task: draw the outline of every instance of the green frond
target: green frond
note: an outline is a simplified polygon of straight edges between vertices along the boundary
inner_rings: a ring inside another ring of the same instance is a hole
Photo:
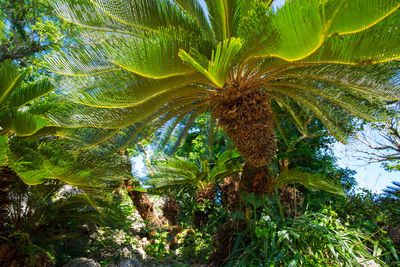
[[[321,174],[317,173],[313,173],[303,172],[296,169],[290,169],[292,170],[285,171],[279,174],[276,179],[277,179],[275,186],[277,188],[294,183],[298,183],[303,185],[311,189],[316,189],[325,191],[331,193],[342,195],[344,194],[344,190],[341,186],[334,183],[327,177]]]
[[[60,0],[53,3],[55,13],[65,21],[86,29],[90,30],[108,32],[114,32],[126,34],[137,34],[137,28],[133,27],[121,23],[115,20],[108,16],[88,0],[82,0],[78,2],[74,2],[65,0]]]
[[[197,159],[195,163],[186,158],[180,157],[162,157],[150,166],[149,175],[149,182],[154,188],[169,187],[174,187],[178,185],[194,185],[199,189],[205,186],[209,186],[211,184],[216,184],[221,181],[224,177],[235,174],[241,171],[241,165],[237,159],[241,156],[237,152],[231,151],[226,151],[221,154],[216,163],[210,169],[210,164],[207,160]]]
[[[400,6],[399,0],[387,0],[383,1],[379,0],[352,0],[346,1],[338,0],[336,1],[328,1],[326,5],[335,6],[342,2],[346,3],[335,18],[329,30],[329,35],[336,35],[351,34],[362,31],[373,26],[383,20],[397,10]]]
[[[370,66],[354,66],[330,64],[312,64],[298,67],[281,73],[275,78],[300,78],[314,80],[338,86],[350,88],[377,98],[389,100],[396,100],[400,99],[400,83],[399,79],[396,75],[396,69],[387,64],[378,64]]]
[[[46,58],[46,62],[45,66],[52,72],[60,75],[71,76],[86,77],[116,71],[120,71],[120,69],[113,64],[108,61],[106,56],[102,53],[91,48],[87,46],[83,46],[78,49],[70,49],[66,52],[62,51],[54,54]]]
[[[33,185],[42,183],[51,179],[59,180],[74,186],[87,187],[103,187],[110,184],[114,181],[126,179],[130,174],[126,162],[119,158],[111,154],[103,154],[103,151],[99,148],[88,150],[80,150],[76,152],[78,148],[73,143],[64,141],[59,139],[55,141],[48,141],[41,143],[35,140],[26,139],[12,144],[10,146],[11,152],[9,158],[9,165],[19,176],[26,184]]]
[[[400,183],[395,181],[393,181],[391,186],[387,186],[383,191],[387,194],[395,197],[400,198]]]
[[[188,14],[196,20],[199,26],[208,36],[212,36],[212,33],[211,28],[209,24],[203,9],[197,0],[174,0],[174,3],[176,3],[180,9],[184,11],[187,15]]]
[[[0,123],[3,132],[11,131],[15,132],[19,136],[27,136],[33,134],[45,126],[49,123],[49,121],[38,116],[35,116],[29,113],[13,109],[13,110],[4,111],[0,113]]]
[[[165,148],[169,140],[179,123],[183,122],[184,123],[186,118],[190,115],[184,114],[181,115],[174,118],[168,122],[162,127],[159,130],[161,134],[161,137],[157,138],[157,139],[154,143],[158,144],[157,145],[157,150],[162,152]]]
[[[21,72],[20,72],[18,67],[14,62],[10,61],[4,61],[0,66],[0,104],[2,104],[8,95],[20,86],[23,80],[27,73],[27,71]]]
[[[111,18],[123,24],[144,30],[151,31],[157,31],[159,28],[172,26],[177,28],[179,27],[191,30],[191,31],[198,32],[198,28],[196,23],[182,12],[177,6],[167,0],[125,0],[127,1],[119,0],[89,0]]]
[[[185,101],[177,101],[172,104],[170,103],[165,105],[156,112],[144,120],[141,121],[129,126],[122,129],[118,132],[107,138],[105,145],[111,146],[113,150],[123,148],[136,144],[142,140],[147,138],[151,135],[166,123],[175,117],[182,115],[186,115],[190,112],[195,108],[208,105],[204,101],[192,102],[188,103]]]
[[[233,37],[233,33],[236,26],[234,20],[237,9],[236,0],[205,0],[205,1],[209,15],[209,19],[216,37],[217,41],[221,42],[232,37]]]
[[[176,141],[169,152],[170,154],[175,153],[181,144],[184,140],[191,126],[196,118],[206,110],[209,108],[207,107],[201,107],[197,109],[192,111],[184,125],[183,129],[181,129]]]
[[[189,50],[194,37],[183,31],[177,30],[167,31],[156,34],[146,34],[145,32],[141,38],[114,35],[111,42],[104,44],[104,48],[107,52],[109,61],[115,65],[120,67],[126,70],[147,78],[156,79],[161,79],[173,76],[186,75],[195,73],[196,69],[191,66],[184,64],[178,55],[180,49]]]
[[[274,99],[279,106],[281,110],[285,110],[289,114],[300,133],[305,134],[303,135],[308,135],[308,128],[307,121],[304,115],[304,110],[307,109],[303,106],[297,105],[299,104],[294,101],[283,101],[282,102],[280,98],[276,98]],[[274,117],[275,121],[275,122],[278,126],[280,122],[279,118]],[[280,130],[281,133],[284,138],[285,134]],[[275,115],[275,113],[272,114]]]
[[[326,127],[331,134],[339,141],[344,143],[348,135],[345,129],[344,125],[348,116],[340,107],[325,99],[312,94],[311,93],[299,91],[295,89],[287,88],[279,88],[275,88],[280,93],[274,92],[270,92],[277,101],[281,102],[290,101],[294,101],[299,103],[305,106],[311,110],[322,122]]]
[[[140,105],[153,98],[171,91],[187,86],[188,84],[195,83],[205,78],[200,74],[180,76],[176,76],[164,79],[156,80],[145,78],[126,71],[119,71],[117,72],[111,72],[96,76],[90,77],[68,77],[60,81],[58,87],[64,91],[73,102],[84,105],[101,108],[128,108]]]
[[[308,1],[292,1],[286,2],[279,10],[271,10],[269,6],[261,2],[250,12],[248,19],[243,22],[239,36],[247,41],[245,45],[248,50],[245,54],[245,58],[254,57],[277,57],[289,61],[295,61],[304,58],[312,53],[321,46],[328,35],[329,29],[334,18],[341,9],[342,4],[338,4],[332,8],[325,7],[320,0],[312,0]]]
[[[25,105],[32,101],[37,99],[47,94],[53,90],[54,88],[48,80],[41,80],[41,81],[30,83],[26,86],[17,91],[15,91],[11,94],[9,95],[9,99],[5,99],[8,104],[9,108],[20,108]]]
[[[316,81],[306,80],[300,78],[296,79],[283,79],[279,82],[272,83],[274,87],[277,86],[284,88],[290,88],[289,90],[293,92],[296,90],[302,90],[324,98],[350,112],[351,114],[370,121],[382,121],[386,120],[388,115],[385,111],[384,103],[371,99],[369,95],[354,91],[345,87],[333,86]]]
[[[1,166],[8,161],[7,153],[8,149],[8,138],[4,135],[0,135],[0,166]]]
[[[400,29],[394,25],[396,25],[400,18],[400,12],[396,11],[391,15],[372,27],[358,33],[341,36],[334,36],[326,40],[322,46],[314,53],[303,60],[304,64],[308,62],[313,63],[318,62],[319,64],[326,63],[356,65],[368,65],[387,62],[400,59],[400,46],[398,45],[400,42]]]
[[[211,56],[211,60],[208,62],[208,66],[205,65],[206,60],[205,56],[201,54],[197,50],[193,50],[188,53],[182,49],[179,53],[180,58],[186,63],[194,67],[199,71],[214,84],[220,88],[222,88],[227,79],[230,69],[236,56],[242,47],[242,43],[240,39],[232,38],[219,43],[215,52],[213,51]]]
[[[164,156],[157,160],[157,163],[153,164],[149,167],[149,172],[148,174],[149,178],[148,182],[152,187],[156,188],[169,187],[186,184],[190,184],[197,185],[197,178],[200,174],[197,165],[193,162],[185,158],[179,157],[166,157]]]
[[[228,176],[236,174],[242,171],[241,162],[239,161],[240,155],[237,151],[232,150],[228,150],[226,151],[225,151],[218,157],[216,162],[212,169],[211,169],[206,181],[209,183],[218,183],[222,181],[222,179]]]
[[[195,87],[185,87],[185,88],[174,90],[159,95],[141,104],[133,107],[116,109],[100,108],[78,105],[79,104],[61,105],[56,109],[51,110],[47,116],[55,125],[62,127],[94,127],[111,129],[115,129],[125,127],[144,119],[157,111],[158,109],[171,100],[175,98],[191,95],[195,95],[199,93],[199,88]]]

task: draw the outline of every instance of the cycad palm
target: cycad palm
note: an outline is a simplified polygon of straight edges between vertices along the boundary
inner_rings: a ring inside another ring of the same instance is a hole
[[[0,66],[0,218],[0,235],[3,230],[4,223],[3,221],[6,217],[8,212],[7,208],[9,204],[8,196],[11,185],[10,181],[18,176],[7,166],[8,136],[15,134],[20,136],[24,136],[32,134],[42,128],[47,124],[47,120],[23,110],[23,107],[31,101],[51,91],[52,87],[48,81],[44,80],[32,83],[23,87],[22,84],[27,72],[21,72],[16,64],[11,61],[5,61]]]
[[[259,1],[229,0],[206,0],[208,19],[198,0],[154,0],[150,1],[132,0],[86,0],[76,4],[61,0],[56,3],[56,9],[61,17],[81,27],[84,43],[80,48],[53,56],[49,61],[50,70],[66,76],[59,85],[70,97],[72,103],[52,111],[49,116],[54,122],[54,132],[59,135],[84,140],[91,145],[106,141],[123,146],[138,142],[172,119],[189,123],[201,113],[210,110],[241,153],[250,169],[267,166],[274,156],[276,148],[274,133],[274,107],[286,110],[301,127],[303,123],[299,111],[307,108],[314,112],[336,138],[343,141],[347,135],[340,120],[350,114],[369,120],[381,120],[385,118],[381,100],[400,100],[398,82],[387,62],[400,59],[400,28],[396,26],[400,18],[400,0],[327,0],[287,1],[281,9],[270,8],[274,0]]]
[[[181,187],[194,186],[196,189],[196,202],[204,208],[194,213],[195,218],[194,223],[195,227],[199,228],[204,226],[207,221],[210,211],[210,204],[213,203],[216,196],[216,185],[226,177],[235,175],[242,170],[237,152],[229,151],[225,151],[219,156],[217,161],[213,164],[206,160],[197,159],[196,163],[186,158],[178,157],[167,157],[150,166],[149,177],[148,183],[155,189],[174,189]]]

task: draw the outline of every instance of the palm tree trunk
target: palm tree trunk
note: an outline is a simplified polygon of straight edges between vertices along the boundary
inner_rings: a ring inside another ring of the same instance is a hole
[[[163,214],[166,219],[168,220],[170,225],[172,226],[177,224],[178,220],[178,214],[180,210],[180,208],[175,198],[171,197],[169,197],[165,202],[163,206],[162,207]]]
[[[3,165],[0,169],[0,236],[8,237],[6,226],[7,220],[9,217],[9,207],[11,203],[10,198],[10,194],[12,183],[14,180],[18,178],[17,174],[11,169],[7,165]],[[18,251],[14,248],[4,239],[0,239],[0,266],[10,266],[16,262],[16,254]]]
[[[212,209],[211,205],[214,203],[216,194],[214,186],[211,185],[201,189],[196,193],[196,201],[198,205],[202,206],[202,209],[196,210],[194,214],[194,227],[198,229],[205,227],[209,219],[209,216],[212,210]]]
[[[249,87],[245,84],[227,83],[224,90],[215,95],[214,101],[216,102],[213,114],[218,120],[219,124],[235,144],[240,153],[244,158],[246,162],[243,172],[239,188],[239,192],[252,192],[261,193],[269,189],[260,187],[269,183],[264,178],[267,174],[267,168],[274,157],[276,153],[276,142],[274,134],[274,124],[270,106],[270,99],[266,93],[258,88]]]
[[[11,189],[11,185],[13,180],[17,179],[17,174],[11,169],[7,166],[2,166],[0,170],[0,235],[3,236],[4,234],[6,223],[7,218],[9,213],[9,206],[11,203],[9,198],[9,194]]]
[[[239,185],[239,180],[240,180],[238,176],[231,176],[224,178],[222,182],[219,186],[221,193],[221,203],[229,212],[233,212],[239,209],[240,204]]]
[[[139,213],[141,217],[144,221],[149,222],[150,226],[153,230],[157,229],[161,229],[166,224],[160,219],[160,215],[157,212],[154,207],[154,203],[150,200],[148,194],[144,192],[137,191],[133,189],[132,182],[128,179],[126,182],[126,187],[128,194]]]
[[[276,142],[274,134],[274,124],[270,106],[270,99],[266,92],[262,91],[258,88],[251,87],[247,89],[246,84],[243,85],[232,83],[225,85],[225,89],[215,95],[214,99],[215,103],[215,107],[213,113],[218,120],[219,125],[224,129],[227,134],[235,144],[241,155],[243,156],[247,163],[255,167],[267,167],[274,157],[276,153]]]

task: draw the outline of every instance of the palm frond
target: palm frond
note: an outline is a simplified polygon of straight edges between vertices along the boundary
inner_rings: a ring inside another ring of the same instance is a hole
[[[207,107],[203,107],[192,111],[187,120],[180,131],[179,136],[178,134],[177,140],[173,143],[175,143],[168,152],[170,154],[171,154],[175,153],[181,144],[184,140],[192,124],[197,117],[206,110],[209,108]]]
[[[187,64],[191,65],[199,71],[206,77],[214,84],[220,88],[222,88],[226,80],[236,55],[237,55],[242,45],[240,39],[232,38],[222,42],[218,44],[216,51],[212,53],[211,60],[206,64],[207,61],[205,56],[200,53],[196,50],[192,50],[189,54],[183,49],[180,50],[179,55],[182,60]]]
[[[349,115],[344,112],[340,107],[330,102],[325,99],[309,93],[290,89],[291,88],[281,88],[283,94],[279,93],[272,93],[276,99],[280,102],[290,102],[294,101],[300,103],[310,109],[324,124],[330,133],[338,140],[344,143],[348,135],[348,134],[345,128],[346,120]],[[279,91],[281,89],[275,88]]]
[[[203,9],[197,0],[174,0],[174,3],[176,3],[180,9],[184,11],[187,14],[196,19],[197,22],[201,29],[208,35],[212,35],[211,27],[210,27]]]
[[[215,184],[221,182],[223,178],[227,177],[228,176],[236,174],[242,171],[241,162],[239,161],[240,155],[237,151],[231,150],[227,150],[222,153],[217,159],[214,166],[213,167],[210,171],[206,181],[209,183],[213,183]]]
[[[169,140],[179,123],[185,123],[185,119],[189,117],[186,113],[181,115],[174,118],[168,122],[162,127],[159,130],[161,136],[153,143],[157,144],[157,150],[160,151],[164,150]]]
[[[353,34],[371,27],[383,20],[394,12],[400,7],[400,3],[396,0],[381,1],[379,0],[352,0],[346,1],[346,3],[336,16],[329,30],[329,35],[332,36],[336,35]],[[327,2],[327,5],[332,6],[336,6],[340,3],[345,1],[337,0],[338,1],[331,1]],[[362,16],[357,15],[362,13]]]
[[[322,46],[317,51],[306,58],[304,58],[303,62],[333,63],[355,65],[368,65],[386,62],[399,59],[400,57],[400,49],[398,45],[400,41],[399,29],[395,26],[400,17],[400,12],[397,11],[385,19],[374,26],[358,33],[341,36],[334,36],[326,40]]]
[[[393,181],[391,186],[386,186],[388,187],[383,190],[386,194],[399,198],[400,198],[400,182]]]
[[[317,173],[309,173],[300,171],[296,169],[290,169],[292,170],[285,171],[281,173],[276,177],[277,181],[275,185],[277,188],[294,183],[298,183],[303,185],[311,189],[316,189],[321,190],[332,193],[337,194],[343,195],[344,191],[342,187],[336,184],[331,181],[325,176],[321,174]]]
[[[21,72],[20,72],[18,67],[14,62],[10,61],[4,61],[0,66],[0,103],[2,103],[9,94],[20,86],[23,80],[27,73],[27,71]]]
[[[192,83],[205,79],[199,74],[172,77],[158,80],[154,80],[142,77],[126,71],[118,71],[116,72],[111,72],[100,75],[89,77],[69,77],[60,81],[58,87],[64,91],[73,102],[84,105],[101,108],[127,108],[139,105],[161,94],[184,87]]]
[[[242,24],[242,28],[239,36],[247,41],[246,45],[249,49],[245,54],[245,58],[254,57],[276,57],[284,59],[288,61],[295,61],[304,58],[312,53],[321,46],[328,35],[328,31],[335,17],[342,7],[344,3],[339,3],[331,8],[326,8],[321,1],[317,0],[307,1],[291,1],[286,3],[279,10],[272,10],[261,2],[252,10],[246,22]],[[250,36],[258,36],[261,38],[254,38]]]
[[[369,94],[357,93],[352,90],[345,87],[340,87],[330,86],[320,82],[301,79],[283,79],[279,82],[271,83],[275,86],[279,86],[285,88],[290,88],[296,90],[302,90],[322,97],[350,112],[351,114],[370,121],[383,121],[387,119],[386,111],[383,103],[370,98]]]
[[[61,0],[54,3],[54,10],[57,15],[67,22],[71,23],[80,27],[90,30],[106,32],[113,32],[127,34],[131,34],[135,35],[138,31],[138,29],[134,27],[121,23],[115,20],[108,16],[88,0],[82,0],[78,2],[65,0]]]
[[[233,36],[234,28],[236,27],[234,19],[237,11],[237,1],[233,0],[205,0],[205,1],[209,15],[209,19],[211,23],[216,39],[220,42],[230,38]]]
[[[334,85],[351,88],[352,89],[378,98],[390,100],[395,100],[400,98],[400,83],[399,79],[396,75],[396,68],[387,64],[378,64],[370,66],[358,66],[338,65],[334,64],[330,65],[321,64],[300,66],[280,73],[274,78],[278,79],[283,78],[300,78],[314,80]],[[274,72],[270,75],[274,76]],[[267,75],[265,79],[269,79]]]
[[[1,166],[8,161],[7,150],[8,152],[8,138],[6,136],[2,135],[0,135],[0,166]]]
[[[9,95],[9,99],[4,100],[8,103],[9,108],[20,108],[25,105],[32,101],[37,99],[47,94],[53,90],[54,88],[49,81],[45,79],[46,80],[41,80],[37,82],[30,83],[26,86],[17,91],[15,91],[11,94]]]
[[[81,105],[72,103],[68,105],[62,105],[56,109],[51,110],[47,116],[56,126],[73,128],[78,127],[94,127],[110,129],[116,129],[128,126],[146,118],[147,117],[153,114],[169,101],[173,99],[186,96],[195,95],[199,93],[199,88],[195,87],[188,87],[167,92],[159,95],[139,105],[127,108],[114,109],[104,108],[99,108]]]
[[[177,28],[180,27],[192,30],[193,31],[198,32],[197,24],[196,24],[175,5],[167,0],[130,0],[126,1],[116,0],[89,0],[111,18],[123,24],[144,30],[151,31],[156,31],[160,28],[173,26]]]

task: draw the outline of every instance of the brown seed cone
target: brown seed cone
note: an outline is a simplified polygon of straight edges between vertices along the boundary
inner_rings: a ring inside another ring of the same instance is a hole
[[[232,83],[228,83],[223,90],[215,94],[213,101],[215,101],[214,115],[218,120],[220,126],[225,130],[227,134],[235,144],[241,155],[245,158],[246,162],[256,167],[268,166],[275,155],[276,149],[276,141],[275,141],[273,120],[270,108],[270,99],[266,93],[256,88],[248,88]]]
[[[221,197],[221,202],[224,207],[229,211],[232,212],[239,209],[240,202],[239,185],[239,178],[230,176],[225,178],[224,178],[221,184],[220,183]]]
[[[171,225],[176,225],[178,220],[178,214],[180,210],[180,208],[175,198],[168,198],[164,203],[161,209],[162,209],[164,217],[166,217],[170,224]]]

